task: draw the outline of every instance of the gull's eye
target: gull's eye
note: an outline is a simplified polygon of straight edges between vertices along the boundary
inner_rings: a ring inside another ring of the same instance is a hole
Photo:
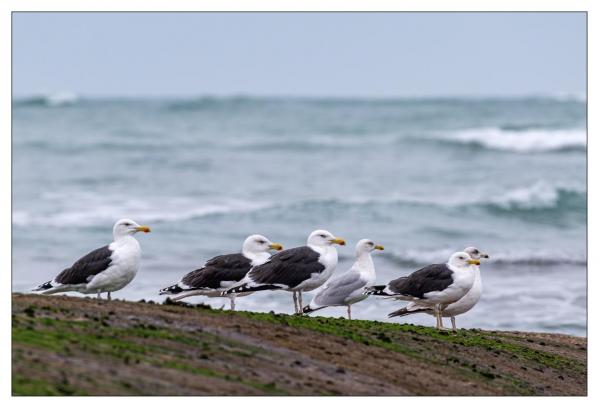
[[[368,242],[368,245],[372,246],[375,244],[372,242]]]
[[[321,233],[320,237],[325,238],[326,238],[326,235],[322,234]]]
[[[124,225],[128,227],[131,226],[131,223],[124,223]]]
[[[258,240],[258,243],[260,244],[264,244],[267,242],[263,240]]]
[[[479,251],[478,250],[474,250],[473,253],[477,254]]]

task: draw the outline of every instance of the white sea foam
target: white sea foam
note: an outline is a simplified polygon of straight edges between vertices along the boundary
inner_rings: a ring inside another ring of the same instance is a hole
[[[475,195],[470,194],[462,196],[458,194],[451,196],[425,196],[410,194],[394,194],[387,196],[376,197],[371,196],[367,197],[362,196],[346,197],[340,200],[333,199],[329,200],[343,204],[358,205],[389,204],[405,204],[450,207],[485,206],[493,206],[508,210],[513,209],[523,209],[527,210],[555,208],[559,204],[560,195],[569,193],[576,194],[583,194],[587,191],[583,185],[554,185],[542,180],[519,187],[509,188],[503,191],[482,191]]]
[[[585,192],[584,188],[576,188],[572,186],[552,186],[542,180],[531,185],[507,191],[507,192],[490,200],[488,204],[494,205],[506,209],[545,209],[557,207],[560,197],[560,193],[572,193],[581,194]]]
[[[13,224],[17,226],[62,226],[75,224],[89,226],[104,225],[124,216],[132,217],[145,223],[179,221],[222,214],[249,213],[266,209],[287,209],[291,208],[295,211],[303,211],[312,207],[394,205],[439,206],[453,208],[476,206],[489,206],[509,210],[540,210],[557,208],[561,195],[566,193],[585,194],[584,186],[568,186],[552,185],[544,181],[539,181],[533,184],[509,189],[493,193],[484,191],[475,196],[470,195],[438,196],[422,196],[410,194],[393,194],[385,196],[364,196],[334,197],[274,203],[253,201],[242,199],[226,199],[207,202],[203,199],[191,197],[146,197],[142,200],[132,199],[123,200],[122,197],[82,193],[75,194],[50,192],[42,195],[43,200],[53,202],[52,207],[61,210],[49,212],[41,210],[35,213],[25,210],[14,210],[12,216]]]
[[[437,133],[433,138],[449,142],[465,144],[473,144],[492,149],[511,151],[520,153],[554,151],[569,149],[586,149],[586,131],[583,129],[559,129],[561,130],[532,129],[524,131],[519,131],[505,130],[497,128],[472,128],[451,132]]]
[[[561,102],[574,102],[587,103],[587,96],[585,92],[581,92],[579,93],[557,93],[545,96],[548,98]]]
[[[59,92],[45,96],[46,101],[49,106],[59,106],[70,105],[76,103],[79,99],[77,95],[71,92]]]
[[[586,265],[587,259],[586,254],[569,252],[564,250],[557,249],[553,250],[539,249],[534,250],[532,249],[520,250],[513,250],[493,252],[490,256],[490,260],[485,260],[484,263],[542,265],[570,264],[579,265]],[[441,248],[411,248],[402,250],[386,251],[385,256],[398,263],[406,263],[420,265],[444,262],[454,252],[462,248],[456,248],[445,247]]]
[[[33,96],[27,97],[16,97],[13,101],[17,107],[20,106],[37,106],[56,107],[75,104],[79,101],[79,97],[75,94],[71,92],[58,92],[53,94]]]
[[[81,226],[95,226],[109,224],[120,218],[130,217],[143,223],[167,222],[187,220],[203,217],[224,214],[242,213],[255,211],[268,207],[269,204],[242,200],[225,200],[208,203],[186,197],[160,198],[144,200],[123,200],[117,197],[101,197],[93,195],[77,195],[76,203],[57,212],[47,213],[43,212],[33,213],[23,210],[13,210],[13,224],[17,226],[38,226],[61,227],[76,225]],[[63,196],[54,197],[64,203],[68,200]]]

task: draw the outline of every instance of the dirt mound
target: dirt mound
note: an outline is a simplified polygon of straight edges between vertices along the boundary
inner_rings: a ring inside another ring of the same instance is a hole
[[[442,332],[426,327],[381,322],[243,312],[218,311],[207,308],[56,296],[15,295],[13,296],[12,379],[13,395],[587,395],[587,342],[584,338],[555,334],[465,330]]]

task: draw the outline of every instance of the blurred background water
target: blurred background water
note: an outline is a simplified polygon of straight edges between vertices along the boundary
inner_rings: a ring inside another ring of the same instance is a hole
[[[118,298],[163,300],[156,293],[214,255],[237,252],[246,236],[258,232],[288,247],[302,245],[311,230],[322,227],[346,239],[349,245],[340,249],[339,274],[353,263],[354,246],[358,239],[369,237],[387,248],[374,256],[380,284],[430,263],[444,262],[449,254],[472,244],[488,252],[492,259],[481,266],[484,290],[480,303],[468,314],[458,317],[458,326],[586,334],[586,102],[572,98],[315,99],[291,98],[83,99],[67,94],[13,101],[13,290],[24,292],[49,279],[90,250],[110,242],[113,222],[126,216],[152,227],[153,233],[138,237],[143,249],[142,268],[131,285],[114,295]],[[238,300],[239,309],[292,312],[291,294],[287,292],[263,292]],[[355,318],[388,320],[385,315],[402,303],[369,298],[354,307]],[[415,315],[395,320],[433,325],[433,317]],[[229,303],[222,299],[195,298],[194,302],[206,302],[217,308]],[[323,309],[322,315],[343,316],[344,308]]]

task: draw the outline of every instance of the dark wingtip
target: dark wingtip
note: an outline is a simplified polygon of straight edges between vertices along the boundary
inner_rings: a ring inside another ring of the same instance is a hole
[[[172,294],[176,294],[181,292],[184,290],[177,284],[161,289],[159,292],[159,295]]]
[[[414,314],[416,314],[424,311],[424,309],[409,310],[405,307],[404,307],[388,314],[388,318],[395,317],[399,317]]]
[[[51,285],[51,281],[48,281],[31,290],[32,291],[40,291],[50,289],[54,286]]]
[[[245,292],[248,287],[247,284],[246,284],[238,286],[234,287],[233,287],[222,292],[221,291],[221,296],[225,296],[237,293]]]
[[[366,287],[363,293],[367,295],[390,296],[392,296],[391,292],[390,294],[385,292],[386,285],[378,285],[376,286]]]

